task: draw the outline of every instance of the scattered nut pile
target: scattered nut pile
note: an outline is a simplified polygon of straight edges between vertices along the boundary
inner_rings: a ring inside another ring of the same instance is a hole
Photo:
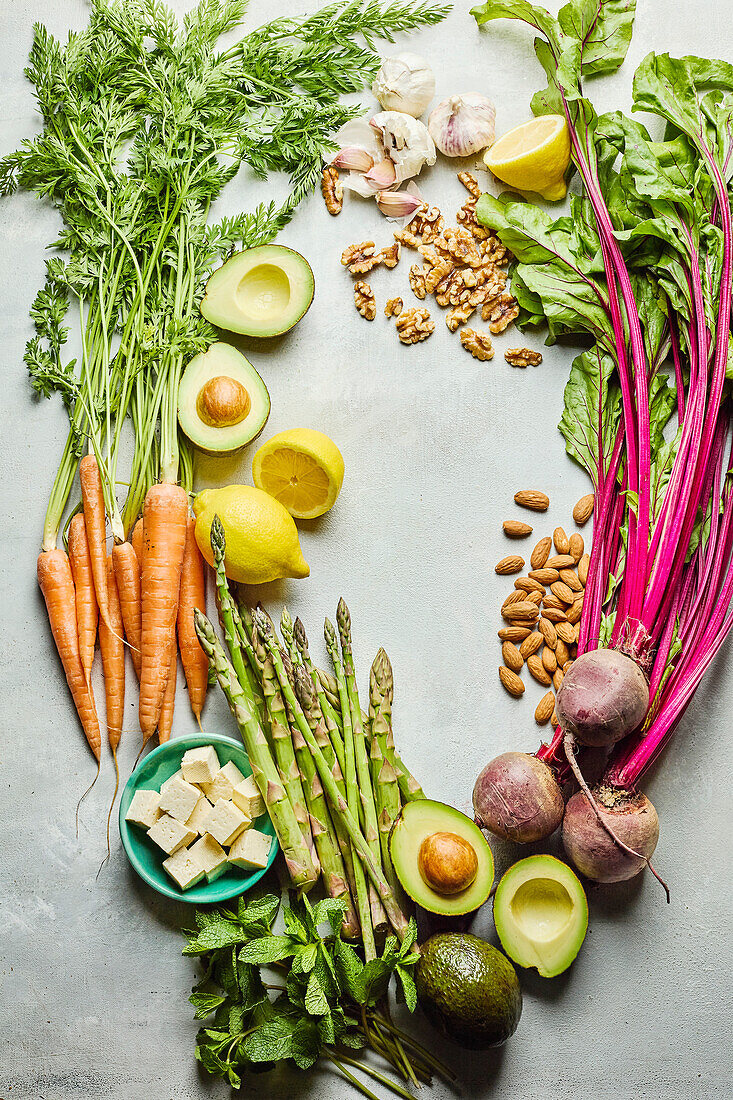
[[[515,698],[524,694],[525,685],[520,675],[525,665],[533,679],[549,689],[537,705],[534,718],[538,724],[555,723],[555,696],[576,654],[589,560],[582,535],[576,532],[568,536],[562,527],[557,527],[551,536],[542,537],[531,552],[528,575],[517,578],[500,611],[506,624],[497,632],[502,644],[502,665],[499,669],[499,678],[506,691]],[[538,490],[521,490],[513,497],[518,505],[540,513],[549,508],[549,497]],[[496,563],[495,573],[508,576],[519,573],[525,568],[525,559],[515,552]],[[534,531],[530,524],[516,520],[506,520],[503,525],[504,533],[511,539],[527,538]],[[587,522],[593,511],[593,494],[587,494],[575,506],[572,517],[579,526]]]
[[[478,223],[475,211],[481,189],[475,177],[466,171],[457,175],[471,196],[456,214],[457,227],[446,226],[440,209],[423,204],[405,227],[394,232],[395,243],[379,250],[371,240],[351,245],[342,252],[341,263],[353,276],[360,276],[354,287],[355,306],[362,317],[370,321],[375,319],[377,310],[373,290],[362,277],[379,266],[394,268],[399,261],[402,247],[418,252],[422,261],[411,265],[408,278],[410,288],[418,300],[423,301],[429,296],[442,308],[447,309],[446,325],[453,334],[480,309],[482,319],[488,326],[488,331],[465,327],[460,334],[461,346],[479,361],[491,360],[495,354],[491,336],[504,332],[520,313],[517,301],[507,290],[506,267],[512,257],[493,232]],[[424,341],[435,331],[435,323],[426,307],[406,308],[401,296],[387,299],[383,312],[387,318],[395,317],[396,331],[401,342],[408,345]],[[322,188],[327,207],[331,213],[338,213],[338,173],[330,167],[324,170]],[[542,354],[528,348],[512,348],[505,353],[506,362],[518,367],[541,364]]]

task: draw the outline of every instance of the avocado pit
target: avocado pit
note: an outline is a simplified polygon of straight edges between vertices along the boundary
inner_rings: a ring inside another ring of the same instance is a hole
[[[202,421],[212,427],[220,428],[232,426],[241,423],[249,413],[252,402],[248,391],[238,380],[226,375],[217,375],[206,382],[199,392],[197,400],[197,411]]]
[[[422,877],[426,884],[441,895],[455,895],[474,883],[478,870],[478,859],[475,849],[467,840],[453,832],[438,831],[425,837],[420,846],[418,854],[418,866]]]

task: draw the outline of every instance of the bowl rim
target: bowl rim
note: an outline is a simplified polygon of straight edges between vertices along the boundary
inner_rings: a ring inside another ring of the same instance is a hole
[[[268,818],[273,841],[267,863],[264,868],[254,870],[240,880],[232,880],[230,886],[209,901],[198,897],[192,897],[190,892],[182,891],[172,882],[156,880],[148,871],[137,854],[136,847],[140,842],[130,823],[126,821],[125,815],[133,794],[138,788],[137,776],[141,769],[156,757],[165,756],[180,748],[181,757],[188,748],[220,744],[224,744],[237,750],[247,761],[251,773],[251,765],[242,742],[226,735],[197,732],[172,738],[163,744],[159,745],[141,759],[128,778],[121,792],[118,815],[119,830],[123,848],[130,864],[141,879],[155,891],[177,901],[196,905],[217,904],[242,895],[258,883],[272,865],[279,849],[278,838]],[[218,884],[221,891],[224,884],[218,879],[202,888]]]

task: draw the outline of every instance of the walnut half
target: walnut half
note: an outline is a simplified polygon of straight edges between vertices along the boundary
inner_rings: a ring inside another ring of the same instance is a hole
[[[460,338],[463,348],[469,352],[475,358],[482,361],[486,361],[491,360],[494,356],[494,350],[492,342],[488,333],[482,333],[469,328],[461,331]]]
[[[422,308],[412,308],[400,314],[396,322],[396,326],[400,341],[405,344],[409,345],[424,341],[435,331],[435,323],[430,318],[429,310]]]
[[[343,206],[343,189],[337,169],[331,166],[327,166],[323,168],[321,181],[321,189],[326,207],[329,213],[334,216],[338,215],[341,211]]]
[[[376,306],[374,294],[369,284],[363,281],[357,281],[354,285],[354,299],[357,310],[366,320],[371,321],[375,319],[376,313]]]
[[[395,297],[387,300],[384,309],[384,313],[386,317],[398,316],[403,310],[403,301],[401,297]]]
[[[508,364],[514,367],[526,368],[528,366],[539,366],[542,362],[543,357],[541,353],[526,347],[508,349],[505,353],[505,359]]]

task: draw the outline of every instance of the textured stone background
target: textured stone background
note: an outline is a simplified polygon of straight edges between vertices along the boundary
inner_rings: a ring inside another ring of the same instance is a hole
[[[318,196],[305,204],[281,239],[308,255],[316,275],[317,297],[305,321],[285,339],[242,345],[271,389],[272,413],[265,435],[300,423],[329,431],[344,450],[347,472],[342,498],[329,517],[301,528],[311,579],[270,586],[266,596],[274,609],[286,600],[318,640],[322,619],[343,592],[351,607],[361,677],[380,643],[392,654],[397,684],[395,713],[398,742],[429,793],[468,810],[473,777],[499,750],[538,744],[532,712],[540,688],[530,682],[524,702],[514,704],[497,685],[497,608],[507,583],[494,576],[493,563],[507,550],[499,529],[518,487],[540,486],[553,502],[537,533],[570,523],[571,506],[588,486],[566,457],[557,428],[571,352],[553,347],[539,370],[511,370],[501,354],[516,338],[499,339],[496,361],[481,365],[465,355],[443,325],[424,347],[403,349],[381,315],[369,328],[353,311],[350,282],[337,261],[344,245],[388,230],[375,211],[353,199],[337,222],[328,219]],[[34,573],[46,498],[66,432],[60,404],[32,401],[22,362],[29,306],[42,277],[45,245],[55,236],[56,215],[25,194],[0,202],[3,400],[0,579],[3,620],[3,738],[0,750],[0,1037],[0,1096],[5,1100],[111,1100],[224,1098],[230,1090],[199,1075],[193,1059],[194,1024],[186,1001],[194,969],[181,955],[179,930],[191,913],[149,892],[129,868],[115,833],[112,859],[94,881],[104,850],[104,819],[112,788],[111,759],[83,808],[78,839],[73,828],[75,802],[93,774],[51,642]],[[592,1095],[601,1100],[700,1100],[731,1095],[729,968],[725,964],[730,916],[730,735],[733,656],[729,650],[716,662],[667,756],[647,784],[663,824],[656,862],[673,887],[669,908],[651,877],[614,889],[590,889],[591,932],[572,971],[551,982],[523,975],[524,1015],[516,1037],[500,1052],[472,1056],[453,1048],[445,1053],[460,1071],[462,1095],[500,1100],[555,1100]],[[461,0],[447,23],[414,39],[438,72],[438,93],[483,88],[497,99],[499,133],[526,118],[539,78],[528,32],[504,23],[479,34]],[[733,41],[728,0],[642,0],[629,64],[594,92],[600,107],[627,105],[632,68],[649,49],[730,56]],[[22,75],[34,20],[59,33],[86,20],[83,0],[1,0],[0,13],[0,153],[9,151],[36,127],[30,90]],[[287,1095],[335,1100],[348,1092],[335,1076],[320,1072],[314,1079],[288,1073],[255,1078],[249,1087],[263,1100]],[[444,164],[420,181],[428,197],[451,212],[463,201],[460,186]],[[199,471],[200,485],[248,478],[250,451],[239,464],[214,463]],[[251,208],[262,188],[241,175],[229,189],[223,209]],[[251,4],[251,25],[307,5],[287,0]],[[138,749],[137,715],[130,706],[120,763],[126,776]],[[214,691],[204,714],[207,729],[233,733],[230,716]],[[379,300],[406,287],[407,269],[373,278]],[[188,733],[194,724],[180,690],[175,730]],[[493,936],[488,908],[475,923],[477,932]],[[445,1100],[452,1092],[439,1083],[430,1095]],[[512,854],[497,850],[500,870]]]

